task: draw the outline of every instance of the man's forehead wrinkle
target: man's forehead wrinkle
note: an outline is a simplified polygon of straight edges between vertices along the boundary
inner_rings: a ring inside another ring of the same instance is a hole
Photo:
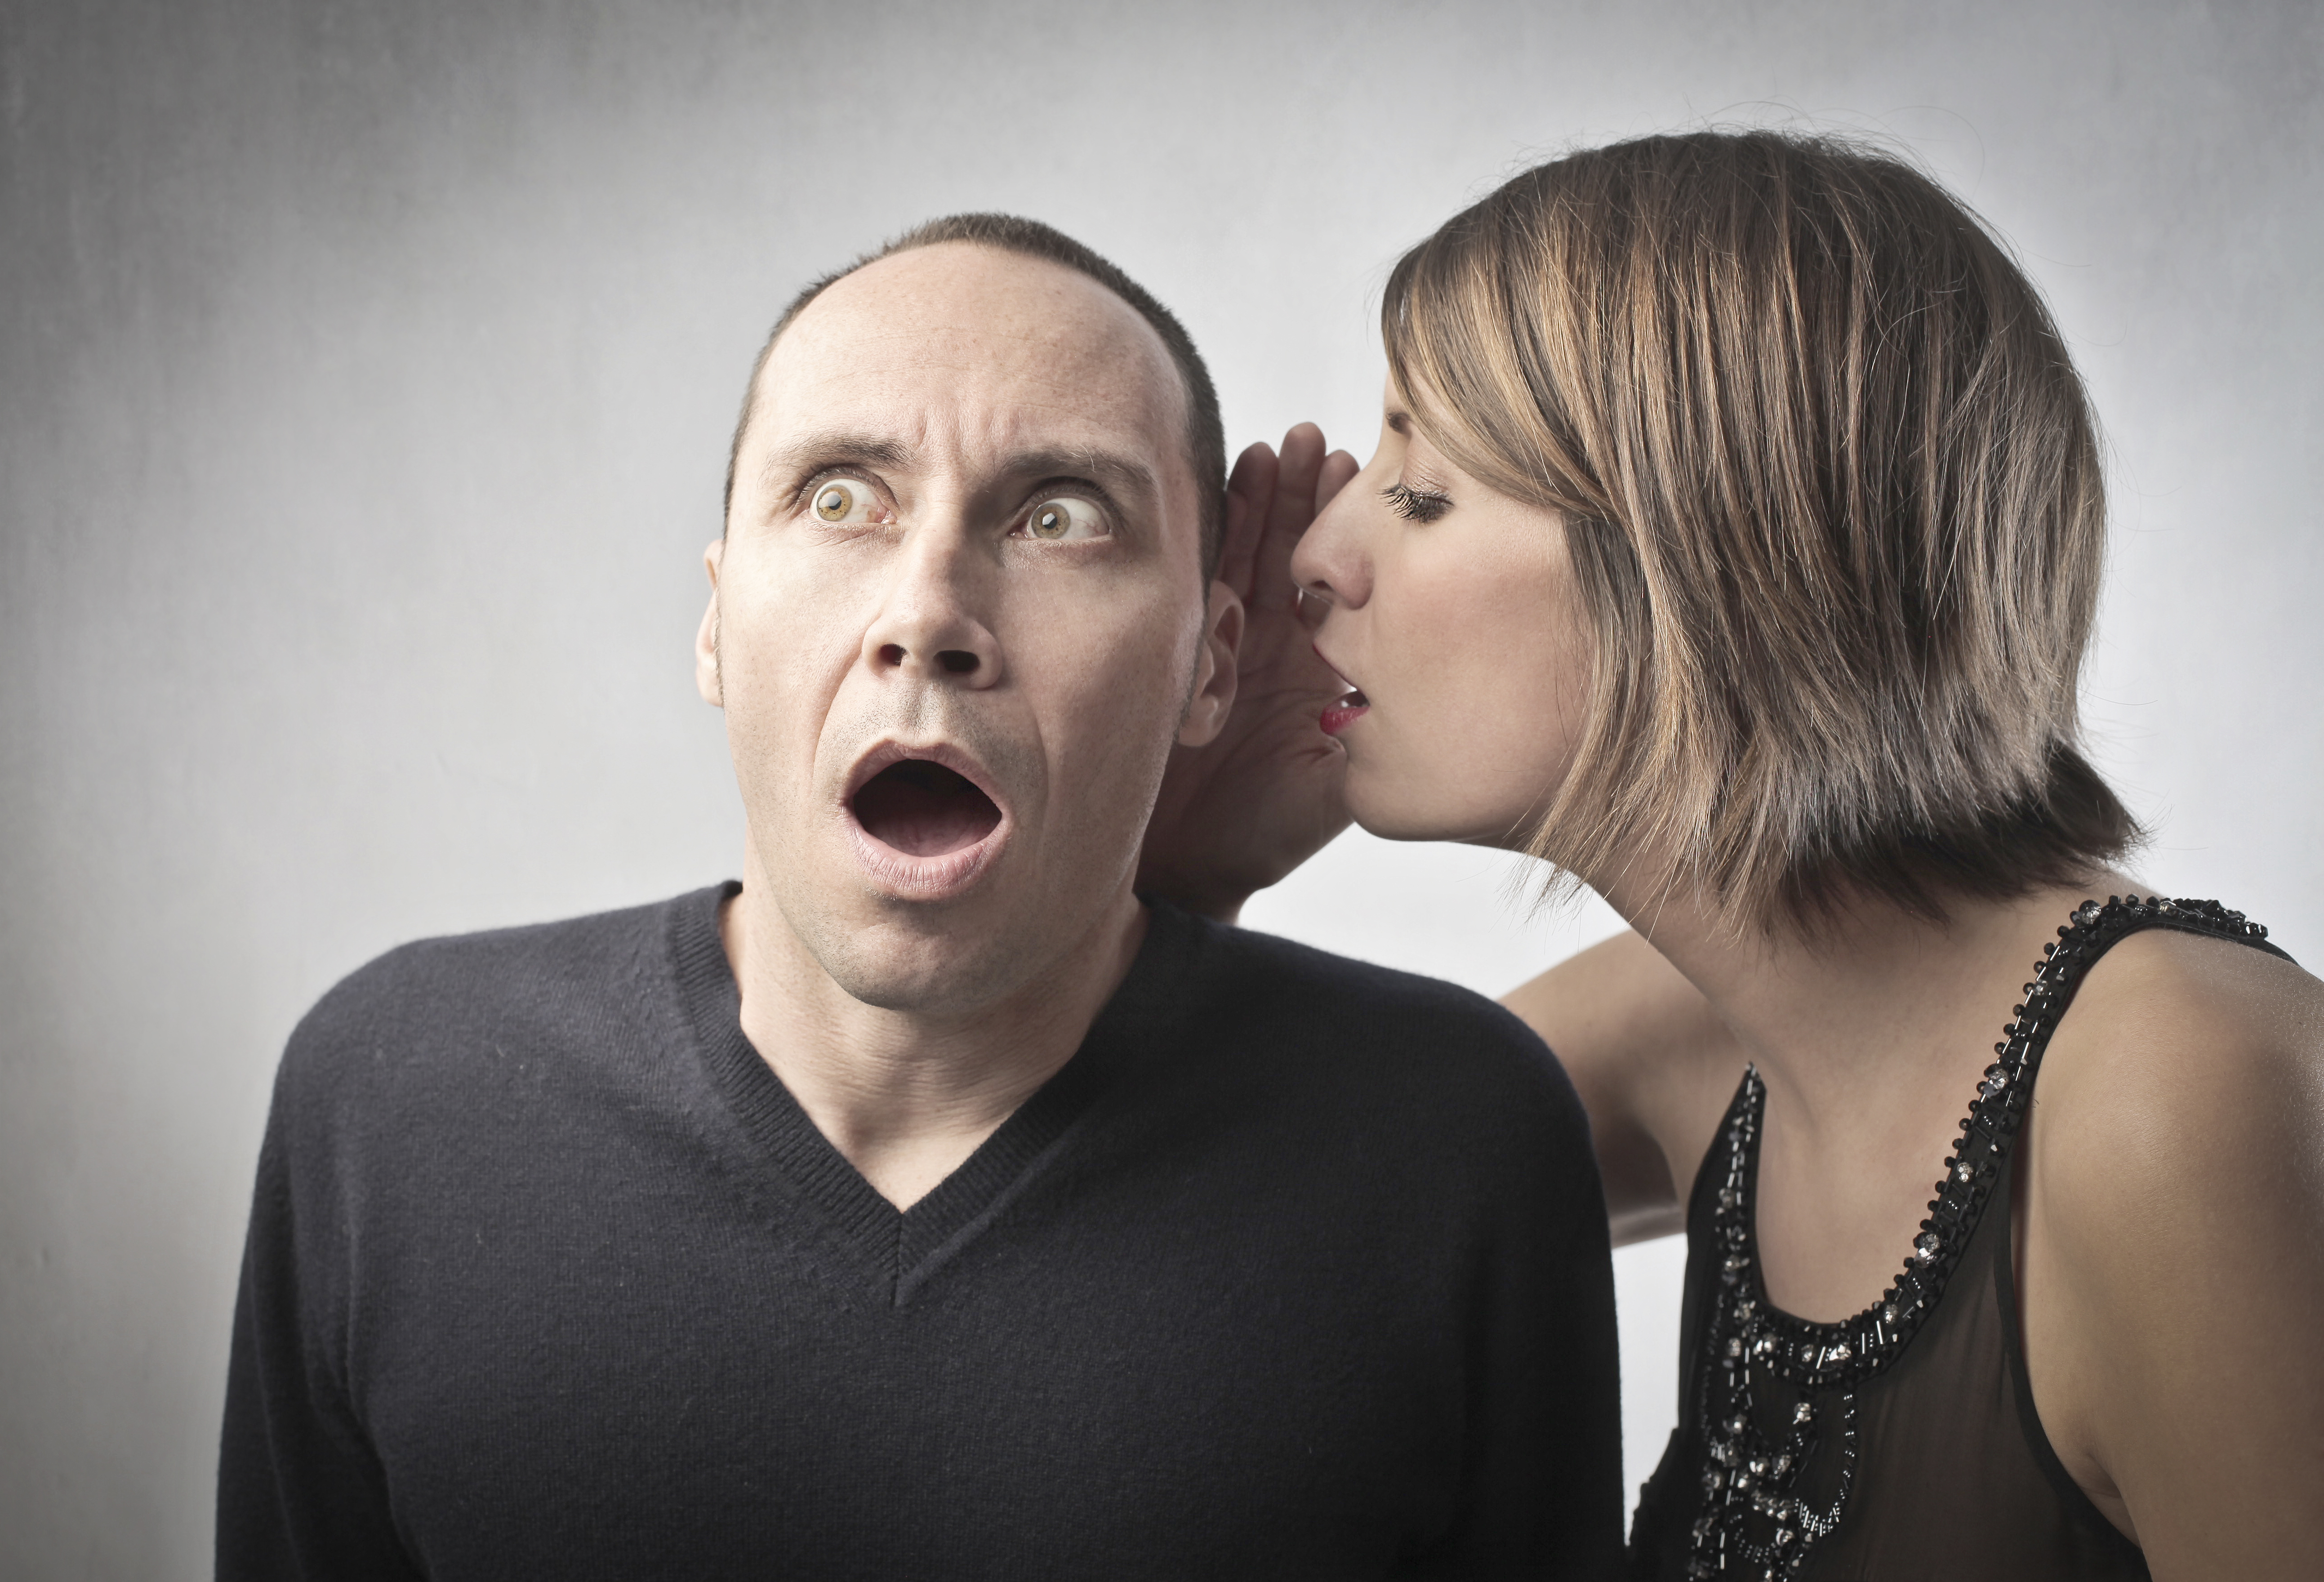
[[[899,386],[880,383],[904,375],[952,375],[960,376],[947,390],[961,396],[983,396],[1005,383],[1020,382],[1054,393],[1063,405],[1079,407],[1094,395],[1113,399],[1121,404],[1153,405],[1149,398],[1156,393],[1146,382],[1116,377],[1093,389],[1072,376],[1080,370],[1006,366],[988,358],[962,357],[952,361],[925,349],[908,359],[884,365],[856,360],[845,366],[798,370],[792,383],[807,384],[818,390],[863,388],[874,395],[896,393]],[[1114,365],[1107,359],[1091,359],[1102,366]]]
[[[787,412],[781,404],[771,407],[766,418],[769,465],[780,467],[820,454],[827,458],[842,454],[869,463],[908,467],[935,464],[941,455],[976,454],[988,458],[1028,453],[1115,459],[1145,473],[1175,445],[1175,434],[1156,413],[1095,410],[1082,391],[1050,388],[1037,396],[1030,391],[923,405],[803,398]]]
[[[800,451],[851,448],[869,462],[876,446],[899,452],[893,464],[934,463],[936,452],[958,449],[991,458],[1032,451],[1093,457],[1141,458],[1136,470],[1145,474],[1178,445],[1178,414],[1157,410],[1149,390],[1120,385],[1101,392],[1070,380],[1019,375],[994,380],[988,367],[971,365],[923,365],[921,373],[958,373],[958,380],[902,381],[882,377],[879,369],[831,370],[823,375],[783,381],[770,393],[765,410],[771,465],[780,466]]]
[[[1008,380],[1029,381],[1078,402],[1099,391],[1113,398],[1148,406],[1175,394],[1167,365],[1121,355],[1129,348],[1087,338],[1040,335],[1001,336],[991,330],[956,327],[886,331],[876,336],[827,338],[822,345],[802,348],[805,355],[770,365],[769,383],[777,386],[787,379],[825,386],[908,375],[957,375],[965,389]]]
[[[1049,332],[1001,334],[989,328],[881,326],[872,334],[833,333],[779,347],[764,375],[761,399],[786,405],[784,396],[821,401],[840,393],[871,402],[885,399],[1000,400],[1022,403],[1035,392],[1062,406],[1084,411],[1093,401],[1110,407],[1137,409],[1136,422],[1179,421],[1184,397],[1167,359],[1142,355],[1113,337],[1060,337]]]
[[[1148,385],[1177,406],[1185,401],[1183,379],[1154,328],[1103,285],[1054,263],[952,243],[885,259],[845,277],[809,305],[784,335],[768,372],[785,363],[820,361],[835,353],[853,362],[973,370],[1038,361],[1075,375],[1096,373],[1117,386]],[[977,255],[975,267],[959,267],[963,252]],[[907,355],[894,359],[880,355],[899,348]]]

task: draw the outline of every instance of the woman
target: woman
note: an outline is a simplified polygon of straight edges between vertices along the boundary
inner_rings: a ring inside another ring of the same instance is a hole
[[[1938,186],[1900,162],[1832,141],[1753,132],[1644,138],[1541,165],[1456,217],[1397,264],[1382,310],[1391,375],[1379,449],[1358,476],[1308,428],[1238,467],[1235,581],[1253,609],[1247,684],[1258,703],[1218,761],[1174,766],[1146,869],[1149,885],[1222,914],[1314,848],[1337,796],[1375,834],[1523,849],[1602,894],[1634,927],[1509,996],[1563,1058],[1592,1115],[1618,1239],[1687,1231],[1681,1423],[1638,1510],[1632,1563],[1640,1577],[2282,1577],[2324,1575],[2324,1363],[2311,1337],[2324,1301],[2324,990],[2234,911],[2156,898],[2116,867],[2139,832],[2077,747],[2076,683],[2095,608],[2103,536],[2100,463],[2081,388],[2043,304],[1999,245]],[[1314,651],[1338,680],[1300,667],[1293,587],[1307,597]]]

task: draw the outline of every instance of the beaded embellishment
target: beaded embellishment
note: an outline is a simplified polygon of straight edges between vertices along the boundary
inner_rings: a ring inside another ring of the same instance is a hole
[[[1741,1577],[1769,1582],[1797,1577],[1843,1518],[1858,1476],[1857,1387],[1893,1364],[1938,1304],[1997,1183],[2027,1108],[2041,1056],[2087,967],[2125,934],[2153,927],[2257,942],[2267,930],[2217,902],[2132,896],[2084,902],[2045,949],[1980,1082],[1902,1272],[1876,1303],[1847,1320],[1816,1324],[1779,1310],[1767,1301],[1756,1257],[1752,1198],[1766,1089],[1755,1069],[1748,1070],[1720,1134],[1721,1172],[1710,1238],[1719,1273],[1700,1359],[1698,1430],[1706,1453],[1686,1574],[1691,1578]]]

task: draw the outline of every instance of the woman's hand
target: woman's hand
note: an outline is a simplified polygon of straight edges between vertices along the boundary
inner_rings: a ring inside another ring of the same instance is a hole
[[[1280,456],[1264,443],[1251,445],[1238,460],[1228,486],[1226,535],[1217,577],[1237,594],[1246,611],[1236,700],[1223,733],[1204,747],[1174,749],[1142,852],[1136,888],[1223,921],[1232,921],[1249,895],[1282,879],[1347,826],[1342,750],[1318,726],[1319,713],[1344,692],[1345,685],[1315,656],[1288,565],[1294,547],[1320,508],[1360,470],[1347,452],[1325,453],[1323,435],[1314,424],[1300,424],[1286,435]]]

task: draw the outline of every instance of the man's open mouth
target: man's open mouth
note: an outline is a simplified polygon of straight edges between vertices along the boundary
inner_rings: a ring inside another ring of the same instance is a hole
[[[939,857],[976,846],[999,827],[1001,810],[977,784],[948,767],[928,760],[907,758],[890,764],[868,780],[849,803],[858,825],[874,839],[905,856],[921,858]]]

